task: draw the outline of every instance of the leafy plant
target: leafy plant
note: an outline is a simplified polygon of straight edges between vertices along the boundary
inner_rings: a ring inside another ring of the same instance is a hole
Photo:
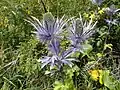
[[[120,70],[119,72],[120,65],[119,61],[120,55],[119,56],[120,48],[120,26],[119,20],[120,16],[120,5],[119,0],[30,0],[1,0],[0,3],[0,65],[0,89],[3,90],[51,90],[56,89],[65,90],[108,90],[106,89],[115,90],[120,90]],[[38,39],[35,38],[35,33],[36,35]],[[79,12],[81,13],[79,16]]]

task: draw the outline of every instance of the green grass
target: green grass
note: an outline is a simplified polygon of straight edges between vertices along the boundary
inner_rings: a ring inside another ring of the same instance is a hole
[[[67,78],[67,74],[59,75],[61,74],[51,76],[49,75],[45,75],[45,71],[47,70],[47,66],[46,68],[41,70],[41,64],[37,61],[41,56],[46,55],[47,55],[47,51],[46,47],[37,40],[34,33],[32,33],[36,30],[28,23],[23,19],[25,19],[29,16],[34,16],[42,20],[42,16],[45,12],[43,5],[40,0],[1,0],[0,3],[0,90],[53,90],[54,83],[57,79],[58,80],[62,81],[62,78]],[[43,0],[46,8],[48,11],[52,12],[55,17],[59,16],[60,17],[64,15],[64,13],[67,17],[71,17],[74,16],[78,17],[80,12],[83,16],[85,14],[83,13],[91,14],[91,12],[95,10],[96,6],[93,6],[91,2],[88,0]],[[81,66],[81,71],[79,71],[79,75],[77,76],[76,76],[78,81],[77,84],[78,90],[90,90],[90,88],[92,88],[91,90],[95,87],[96,87],[96,90],[99,85],[94,84],[95,82],[88,79],[89,75],[86,74],[86,77],[85,74],[83,78],[82,73],[83,68],[84,70],[83,63],[87,63],[86,62],[86,54],[84,57],[79,59],[83,62],[78,65]],[[120,33],[120,27],[113,27],[114,31],[115,30],[116,34],[115,35],[114,32],[110,34],[115,36],[109,38],[108,42],[113,44],[116,48],[113,47],[113,49],[116,52],[120,50],[119,46],[120,46],[119,41],[120,37],[117,33]],[[103,44],[104,39],[105,35],[104,37],[99,37],[99,33],[98,36],[93,37],[94,43],[94,45],[92,41],[93,46],[95,45],[94,51],[89,53],[90,57],[94,57],[96,60],[96,54],[99,53],[103,52],[101,46],[96,47],[97,41],[102,41]],[[105,7],[113,2],[116,4],[116,7],[120,7],[120,3],[118,1],[120,0],[110,0],[112,1],[107,0],[110,1],[104,4]],[[104,53],[106,56],[106,52],[110,52],[106,50]],[[113,56],[109,56],[113,61]],[[87,61],[91,59],[87,57]],[[69,68],[65,67],[65,71]],[[104,26],[104,23],[102,23],[102,26]],[[104,27],[103,30],[107,30]],[[100,33],[104,33],[102,31],[102,29]],[[95,41],[96,37],[98,39]],[[116,40],[116,43],[113,42]],[[101,89],[104,90],[108,90],[106,89]],[[111,55],[115,53],[110,54]]]

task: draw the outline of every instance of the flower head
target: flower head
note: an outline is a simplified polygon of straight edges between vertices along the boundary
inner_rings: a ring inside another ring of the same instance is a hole
[[[72,20],[72,24],[70,28],[69,29],[70,33],[70,37],[69,38],[75,51],[78,50],[79,51],[81,47],[81,43],[88,39],[94,32],[94,30],[93,30],[95,26],[97,22],[95,22],[95,24],[92,24],[92,18],[88,24],[86,21],[84,23],[80,14],[80,18],[74,19]]]
[[[38,31],[35,32],[38,38],[38,40],[39,38],[41,42],[45,42],[50,41],[54,39],[60,39],[60,34],[62,31],[63,27],[67,24],[68,20],[66,18],[64,21],[65,16],[64,16],[60,19],[57,18],[56,20],[50,12],[49,12],[43,15],[43,21],[41,22],[36,18],[32,16],[27,20],[25,21],[28,21],[33,27],[34,25],[34,28]]]
[[[115,6],[116,5],[111,5],[110,7],[106,8],[106,13],[111,16],[115,14],[119,11],[120,11],[120,9],[116,9]]]
[[[54,40],[50,43],[49,48],[50,52],[51,50],[52,55],[50,56],[46,56],[40,60],[42,63],[42,67],[40,68],[42,68],[47,65],[50,65],[50,68],[56,67],[55,66],[59,69],[65,64],[69,65],[71,68],[73,64],[71,61],[77,61],[73,58],[69,58],[72,53],[72,50],[68,50],[64,51],[61,52],[59,41],[55,40]]]
[[[108,20],[110,19],[105,19],[106,22],[109,26],[110,24],[117,25],[118,23],[118,19]]]
[[[100,6],[102,4],[103,0],[91,0],[93,4],[99,5]]]

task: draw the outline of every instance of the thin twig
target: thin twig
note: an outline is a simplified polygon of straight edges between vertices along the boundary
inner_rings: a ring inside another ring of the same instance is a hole
[[[43,1],[41,0],[41,2],[43,6],[45,13],[47,12],[46,6],[45,5]]]

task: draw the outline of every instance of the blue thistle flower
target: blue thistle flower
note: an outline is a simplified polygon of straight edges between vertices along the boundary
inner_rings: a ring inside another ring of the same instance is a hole
[[[113,24],[113,25],[117,25],[118,21],[118,19],[108,20],[110,19],[105,19],[105,21],[106,21],[108,25]]]
[[[40,41],[44,43],[50,41],[54,39],[60,39],[61,38],[60,35],[63,30],[62,30],[69,20],[65,19],[64,21],[65,16],[64,16],[60,19],[57,18],[56,20],[50,12],[49,12],[43,15],[43,22],[41,22],[36,18],[32,16],[27,20],[25,21],[28,21],[33,27],[34,25],[34,28],[38,31],[35,32],[37,36],[37,37]]]
[[[111,6],[105,9],[106,13],[110,16],[114,15],[115,14],[119,11],[120,11],[120,9],[116,9],[115,6],[116,5],[111,5]]]
[[[52,40],[49,46],[49,50],[51,51],[52,55],[50,56],[46,56],[41,59],[40,60],[42,64],[41,68],[43,68],[47,65],[50,65],[50,69],[51,69],[56,66],[59,70],[64,64],[65,64],[70,66],[71,68],[73,64],[72,61],[78,61],[73,58],[69,58],[72,53],[72,50],[68,50],[64,51],[61,52],[59,41],[58,41],[54,39],[55,40]]]
[[[93,4],[99,5],[100,6],[104,0],[91,0]]]
[[[88,39],[94,32],[94,30],[93,30],[95,26],[97,22],[95,22],[95,24],[92,24],[92,18],[88,24],[86,21],[84,23],[80,14],[80,18],[74,19],[72,20],[72,24],[69,29],[70,34],[69,38],[72,44],[73,51],[80,51],[81,47],[82,49],[81,43]]]

